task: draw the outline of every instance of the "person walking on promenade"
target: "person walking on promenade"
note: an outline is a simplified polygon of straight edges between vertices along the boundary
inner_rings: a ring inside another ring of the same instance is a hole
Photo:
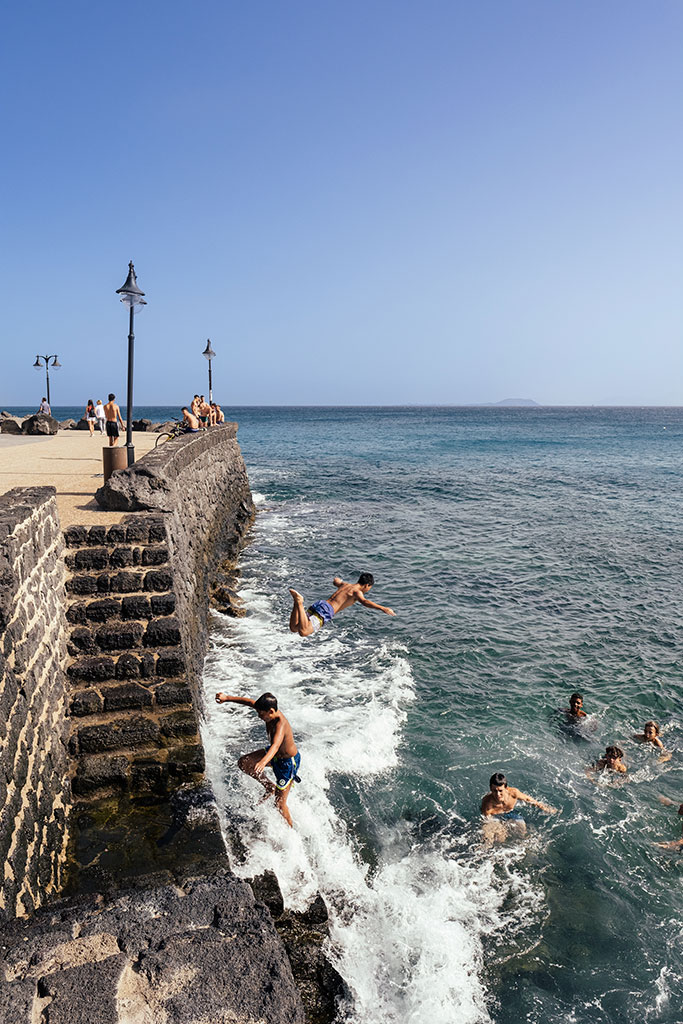
[[[95,407],[92,399],[88,399],[85,412],[85,417],[88,424],[89,432],[92,438],[96,421],[95,411]]]
[[[106,432],[109,439],[109,446],[112,447],[118,445],[119,433],[119,422],[123,430],[124,424],[120,413],[120,409],[115,400],[115,393],[110,393],[108,397],[108,403],[104,406],[104,410],[106,421]]]
[[[240,757],[237,764],[242,771],[254,778],[266,789],[267,797],[274,794],[277,809],[291,828],[293,822],[287,806],[287,801],[292,782],[300,782],[298,771],[301,759],[289,722],[278,708],[277,698],[271,693],[263,693],[257,700],[228,695],[219,691],[215,697],[217,703],[233,702],[253,708],[264,723],[270,743],[267,749],[262,748]],[[263,776],[264,769],[270,765],[274,773],[276,781],[275,785],[268,779]]]
[[[43,397],[37,414],[41,414],[51,416],[51,409],[46,397]]]
[[[306,611],[303,596],[292,588],[288,589],[294,602],[289,623],[290,631],[297,633],[303,637],[309,636],[316,632],[337,614],[357,602],[368,608],[381,611],[390,616],[396,615],[392,609],[368,600],[366,595],[375,583],[372,573],[361,573],[356,584],[344,582],[340,577],[334,577],[333,584],[337,589],[328,601],[324,600],[315,601]]]
[[[105,428],[106,418],[102,401],[98,399],[94,410],[99,429],[101,434],[105,434]]]

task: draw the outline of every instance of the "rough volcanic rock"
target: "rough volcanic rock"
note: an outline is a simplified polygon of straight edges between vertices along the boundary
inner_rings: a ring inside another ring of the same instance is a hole
[[[0,433],[7,434],[13,434],[17,435],[22,434],[22,426],[21,421],[16,418],[9,416],[5,416],[3,413],[3,417],[0,420]]]
[[[169,420],[162,423],[154,424],[152,429],[156,432],[166,432],[172,429],[176,425],[176,421],[172,420]]]
[[[66,430],[71,430],[76,429],[77,425],[76,421],[71,418],[67,419],[59,422],[59,429]]]
[[[31,1024],[39,1019],[55,1024],[162,1024],[234,1024],[304,1024],[304,1012],[288,960],[266,907],[256,902],[248,885],[223,868],[209,877],[188,879],[181,885],[155,885],[121,891],[111,898],[94,895],[59,901],[30,918],[11,921],[0,933],[0,1024]]]
[[[82,416],[74,428],[82,431],[89,430],[89,425],[86,417]]]
[[[133,420],[132,427],[133,431],[143,432],[147,432],[151,430],[153,425],[151,420],[144,418],[136,420]]]
[[[59,429],[59,421],[51,416],[40,414],[36,414],[24,420],[22,426],[22,433],[29,435],[56,435]]]
[[[298,913],[285,910],[282,895],[275,874],[269,870],[260,875],[250,880],[254,895],[267,906],[275,922],[275,926],[285,946],[305,1010],[307,1024],[332,1024],[336,1018],[339,1001],[348,995],[347,987],[343,979],[324,954],[324,948],[329,936],[327,907],[319,894],[306,911]]]

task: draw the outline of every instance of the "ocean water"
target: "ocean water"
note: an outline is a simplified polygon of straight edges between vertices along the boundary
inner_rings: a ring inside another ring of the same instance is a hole
[[[683,409],[346,408],[225,409],[236,420],[259,516],[241,560],[240,590],[248,615],[239,621],[215,615],[205,668],[207,760],[233,847],[233,867],[245,877],[273,868],[289,906],[299,910],[321,891],[331,916],[330,955],[349,986],[350,998],[339,1010],[339,1024],[568,1024],[681,1023],[683,1013],[683,858],[653,845],[681,836],[681,820],[658,797],[683,802],[681,567],[683,563]],[[248,697],[275,691],[302,751],[301,778],[288,801],[296,827],[291,831],[236,766],[239,754],[265,745],[262,723],[246,708],[211,703],[217,689]],[[395,619],[356,606],[311,639],[289,634],[290,585],[312,600],[330,595],[335,574],[353,580],[361,570],[376,575],[372,598],[397,610]],[[526,833],[508,831],[501,842],[487,844],[478,810],[491,774],[499,769],[521,790],[560,809],[556,817],[525,807]],[[610,742],[623,746],[629,771],[626,779],[589,778],[585,770]],[[630,739],[652,717],[673,757],[666,763]],[[567,728],[559,709],[578,688],[590,717],[578,732]],[[171,409],[135,407],[136,416],[165,420]]]
[[[236,409],[242,447],[259,511],[250,544],[241,557],[241,588],[248,615],[239,621],[216,615],[205,670],[208,717],[204,732],[210,767],[229,832],[240,837],[232,853],[236,871],[246,877],[270,867],[277,873],[288,906],[301,909],[320,890],[332,916],[330,954],[351,991],[338,1016],[346,1024],[458,1024],[681,1022],[683,1015],[683,858],[653,845],[681,835],[680,818],[657,798],[683,801],[683,725],[681,719],[683,409]],[[252,697],[271,689],[291,722],[302,753],[301,778],[289,801],[296,828],[290,831],[235,763],[241,753],[264,745],[264,730],[253,711],[211,703],[217,689]],[[356,606],[308,640],[287,632],[291,585],[311,600],[329,596],[336,573],[350,580],[366,569],[377,578],[372,598],[397,610],[394,618]],[[560,810],[556,817],[525,807],[526,834],[508,830],[501,842],[487,843],[478,810],[490,776],[504,770],[511,784]],[[610,742],[624,747],[628,778],[589,778],[585,770]],[[650,717],[658,720],[672,759],[664,763],[630,738]],[[578,688],[590,717],[578,733],[567,728],[560,709]]]

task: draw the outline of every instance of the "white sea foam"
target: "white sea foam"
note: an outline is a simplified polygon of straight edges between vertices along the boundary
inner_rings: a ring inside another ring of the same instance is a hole
[[[238,831],[245,851],[244,863],[234,863],[235,871],[248,878],[270,868],[276,873],[288,907],[303,910],[320,891],[330,911],[331,956],[352,993],[340,1016],[348,1024],[467,1024],[490,1021],[481,974],[484,936],[505,929],[507,938],[525,923],[523,908],[533,916],[541,899],[514,865],[523,853],[508,847],[482,857],[468,855],[471,838],[460,837],[461,850],[448,849],[443,841],[419,848],[399,826],[383,837],[379,821],[371,822],[382,852],[372,869],[362,858],[353,823],[345,824],[343,809],[333,803],[335,772],[362,793],[399,764],[402,728],[410,702],[416,698],[408,659],[399,645],[374,645],[356,636],[351,644],[339,624],[307,642],[287,631],[278,598],[266,592],[258,572],[246,569],[241,593],[249,615],[240,621],[217,618],[213,646],[204,667],[209,719],[203,730],[208,764],[228,831]],[[211,705],[213,694],[218,690],[253,696],[271,689],[292,721],[302,755],[301,786],[295,786],[289,802],[296,828],[290,830],[269,802],[259,805],[259,787],[236,768],[238,754],[264,746],[265,733],[257,717],[238,705]],[[293,524],[280,514],[270,513],[261,517],[257,531],[266,531],[270,542],[280,534],[291,536]],[[287,574],[287,559],[280,557],[266,571],[280,578]]]

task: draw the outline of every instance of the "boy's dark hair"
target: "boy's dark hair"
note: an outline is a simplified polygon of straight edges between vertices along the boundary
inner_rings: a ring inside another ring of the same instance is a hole
[[[186,407],[182,407],[181,410],[183,412],[189,412],[189,409]]]
[[[573,693],[572,693],[569,699],[570,704],[575,702],[577,699],[582,701],[583,703],[583,695],[577,692]]]
[[[374,576],[370,573],[365,572],[360,574],[358,581],[358,584],[363,585],[374,585]]]
[[[111,401],[115,400],[115,396],[116,397],[114,393],[109,393],[108,400]]]
[[[271,693],[268,692],[261,695],[254,703],[254,707],[257,712],[262,712],[271,710],[276,711],[278,710],[278,705],[277,698]]]
[[[495,772],[491,777],[489,783],[489,787],[494,786],[506,786],[508,785],[506,777],[502,772]]]
[[[622,749],[617,746],[608,746],[606,749],[606,756],[613,758],[620,758],[624,757]]]

